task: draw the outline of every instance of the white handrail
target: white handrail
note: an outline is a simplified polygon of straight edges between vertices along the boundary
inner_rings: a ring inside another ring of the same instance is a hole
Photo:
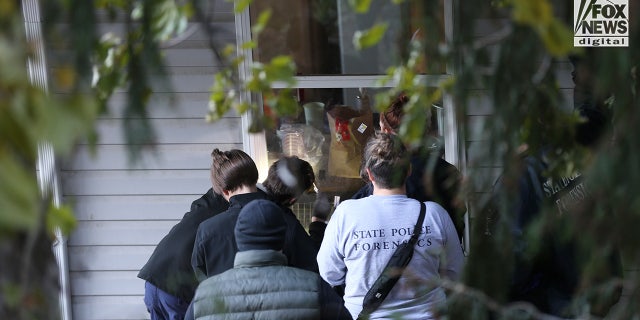
[[[38,0],[22,0],[22,7],[25,26],[26,38],[35,49],[35,53],[27,59],[27,66],[30,82],[39,87],[46,92],[48,91],[46,57],[44,51],[44,43],[42,33],[40,9]],[[46,142],[41,142],[38,147],[37,175],[40,188],[43,197],[51,196],[53,203],[56,207],[60,206],[61,202],[60,188],[57,174],[55,157],[52,146]],[[69,274],[67,244],[66,238],[58,228],[55,233],[56,240],[53,244],[53,249],[59,269],[59,278],[61,289],[59,295],[59,301],[61,316],[61,320],[71,320],[72,318],[69,284]]]

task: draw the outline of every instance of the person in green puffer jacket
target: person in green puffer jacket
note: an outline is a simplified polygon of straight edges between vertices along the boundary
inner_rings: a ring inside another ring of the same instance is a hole
[[[234,232],[238,248],[232,269],[209,278],[201,283],[197,288],[192,307],[187,313],[186,319],[308,319],[352,319],[342,300],[333,289],[314,272],[287,266],[287,258],[282,252],[287,228],[283,210],[273,202],[261,199],[252,201],[241,209]]]

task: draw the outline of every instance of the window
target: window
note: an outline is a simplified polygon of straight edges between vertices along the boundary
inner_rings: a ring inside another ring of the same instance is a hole
[[[347,75],[384,74],[388,67],[397,64],[406,59],[411,38],[420,36],[426,33],[421,25],[421,12],[432,9],[423,3],[407,2],[397,5],[389,1],[373,1],[370,10],[364,14],[357,14],[350,8],[346,0],[263,0],[254,2],[249,10],[252,23],[263,10],[272,9],[273,15],[268,27],[260,35],[258,40],[259,46],[253,52],[254,61],[265,62],[278,55],[289,55],[293,57],[298,68],[299,75]],[[385,22],[388,26],[384,36],[378,45],[359,51],[354,47],[353,36],[356,31],[369,28],[377,22]],[[429,34],[435,41],[443,42],[445,37],[444,17],[436,23],[441,27]],[[428,73],[444,73],[443,66],[429,64],[427,59]],[[432,1],[436,9],[444,13],[444,2]]]
[[[407,54],[408,43],[412,37],[426,37],[442,42],[452,37],[452,0],[433,1],[429,3],[395,5],[388,1],[373,1],[369,13],[356,15],[349,7],[347,0],[263,0],[254,2],[248,10],[236,17],[238,44],[251,39],[251,23],[263,9],[270,8],[273,13],[269,25],[259,36],[257,49],[244,52],[250,57],[247,61],[268,61],[277,55],[291,55],[296,63],[298,71],[296,97],[299,102],[299,115],[286,119],[280,119],[277,128],[259,135],[246,135],[245,148],[256,160],[262,175],[266,175],[268,166],[282,155],[296,155],[310,162],[314,168],[319,189],[330,194],[330,199],[350,198],[364,183],[359,174],[361,151],[364,142],[379,126],[377,113],[362,103],[362,92],[368,93],[373,108],[375,93],[388,87],[377,85],[388,67],[400,63]],[[457,164],[457,137],[451,96],[445,96],[442,101],[432,108],[438,122],[439,134],[444,141],[447,161]],[[355,31],[371,27],[376,22],[389,22],[387,33],[378,45],[361,51],[355,49],[352,38]],[[451,73],[447,66],[430,63],[426,54],[422,78],[429,86],[449,77]],[[423,32],[420,19],[422,10],[434,10],[442,13],[438,22],[440,29]],[[313,197],[300,199],[298,206],[294,208],[302,223],[306,225]],[[337,113],[350,111],[347,123]],[[242,98],[261,102],[261,97],[247,95]],[[269,106],[263,105],[264,111],[269,113]],[[240,68],[241,77],[246,70]]]

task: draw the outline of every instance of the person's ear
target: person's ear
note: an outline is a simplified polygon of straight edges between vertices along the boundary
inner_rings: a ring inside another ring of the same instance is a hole
[[[369,168],[367,168],[365,169],[368,177],[369,181],[373,182],[374,180],[374,179]]]
[[[231,191],[229,190],[224,190],[223,188],[222,193],[223,193],[222,196],[228,201],[229,201],[231,193]]]
[[[383,133],[389,134],[393,134],[394,133],[389,127],[385,125],[383,121],[380,121],[379,126],[380,124],[380,131]]]

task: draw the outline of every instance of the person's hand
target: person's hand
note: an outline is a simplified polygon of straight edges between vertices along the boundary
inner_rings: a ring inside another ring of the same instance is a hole
[[[331,205],[328,198],[326,194],[322,192],[318,192],[316,196],[316,200],[314,202],[313,207],[312,216],[319,220],[326,221],[331,211]]]

